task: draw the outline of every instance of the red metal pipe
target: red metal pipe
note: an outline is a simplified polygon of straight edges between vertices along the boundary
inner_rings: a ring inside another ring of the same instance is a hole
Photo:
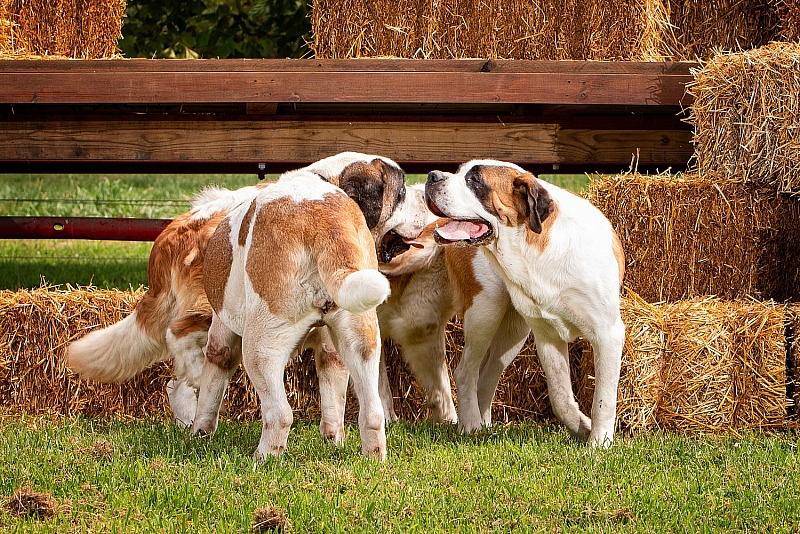
[[[3,216],[0,220],[0,239],[81,239],[104,240],[141,241],[154,241],[161,232],[172,220],[168,219],[102,218],[104,217],[25,217]]]

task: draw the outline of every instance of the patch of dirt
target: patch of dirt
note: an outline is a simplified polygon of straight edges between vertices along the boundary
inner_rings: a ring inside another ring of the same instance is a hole
[[[257,533],[276,532],[289,532],[291,525],[284,511],[276,507],[272,506],[267,508],[260,508],[255,510],[252,531]]]
[[[34,491],[26,487],[22,487],[13,496],[6,501],[5,507],[8,512],[17,517],[34,517],[40,519],[45,519],[54,516],[58,511],[58,506],[52,496],[46,493],[38,492]]]

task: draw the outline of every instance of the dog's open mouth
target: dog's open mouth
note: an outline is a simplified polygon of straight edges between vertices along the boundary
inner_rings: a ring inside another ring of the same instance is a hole
[[[479,219],[473,220],[452,220],[440,227],[436,228],[433,235],[436,242],[440,244],[461,244],[469,246],[474,246],[484,244],[490,242],[494,237],[494,233],[490,224],[483,220]]]
[[[405,238],[392,229],[383,236],[380,246],[379,256],[381,263],[390,263],[393,258],[409,250],[412,246],[416,248],[425,248],[422,244],[414,240]]]

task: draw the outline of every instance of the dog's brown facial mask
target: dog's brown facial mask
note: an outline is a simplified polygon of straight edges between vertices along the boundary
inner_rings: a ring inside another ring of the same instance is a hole
[[[539,183],[532,174],[508,167],[479,165],[472,168],[465,176],[466,185],[482,203],[486,210],[495,215],[501,223],[511,227],[526,223],[532,232],[542,234],[542,224],[554,211],[555,205],[550,195]]]
[[[330,181],[340,188],[358,204],[362,211],[369,229],[374,230],[386,221],[405,197],[405,185],[403,172],[379,159],[375,159],[370,162],[356,162],[346,167],[339,177]]]

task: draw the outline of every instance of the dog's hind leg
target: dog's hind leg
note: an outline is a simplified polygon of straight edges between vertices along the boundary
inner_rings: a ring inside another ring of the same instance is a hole
[[[315,365],[319,382],[321,415],[320,430],[322,437],[330,439],[337,445],[344,445],[344,420],[349,373],[336,350],[327,327],[314,328],[309,337],[306,345],[313,345]]]
[[[197,409],[192,426],[192,433],[199,434],[210,434],[216,431],[222,400],[230,378],[242,360],[241,343],[241,338],[223,325],[221,321],[214,315],[208,334],[208,338],[202,372],[200,379],[197,404]]]
[[[197,396],[204,365],[204,348],[207,342],[210,319],[200,322],[194,321],[195,317],[187,317],[172,324],[166,334],[166,341],[169,353],[173,356],[173,372],[176,378],[167,384],[167,391],[170,407],[177,423],[182,426],[190,427],[196,414],[197,404]]]
[[[284,381],[285,369],[292,355],[316,319],[314,316],[298,322],[293,322],[271,315],[265,303],[257,310],[253,311],[245,325],[242,337],[242,360],[246,371],[259,398],[262,417],[262,432],[255,456],[257,460],[263,460],[270,456],[278,456],[285,451],[289,434],[293,420],[293,413],[287,398]]]
[[[572,435],[584,440],[588,438],[592,429],[592,422],[586,415],[581,412],[573,392],[570,375],[568,345],[545,320],[534,320],[530,323],[536,346],[536,350],[546,378],[548,394],[554,414],[565,425]]]
[[[445,423],[455,423],[458,419],[453,399],[449,373],[446,360],[445,337],[445,323],[428,325],[405,332],[406,336],[397,340],[401,347],[403,358],[409,365],[413,374],[425,391],[431,418],[435,421]]]
[[[359,402],[359,411],[358,420],[362,445],[362,452],[366,455],[383,461],[386,457],[385,420],[378,387],[381,344],[376,312],[369,310],[359,313],[351,313],[341,308],[327,316],[326,322],[330,329],[336,348],[349,371],[355,393]]]
[[[379,393],[384,414],[385,422],[388,424],[396,422],[399,418],[394,409],[393,400],[393,396],[387,370],[387,356],[386,351],[381,349],[381,359],[379,369]]]
[[[491,426],[492,403],[501,376],[504,371],[517,356],[527,340],[530,330],[524,319],[513,307],[509,306],[492,340],[489,350],[481,365],[478,383],[478,399],[483,425]],[[465,336],[468,328],[465,324]]]
[[[625,326],[619,317],[615,325],[602,335],[589,340],[593,347],[596,380],[591,413],[592,421],[592,429],[589,439],[589,444],[594,447],[608,447],[613,443],[616,419],[616,410],[622,353],[625,337]]]

